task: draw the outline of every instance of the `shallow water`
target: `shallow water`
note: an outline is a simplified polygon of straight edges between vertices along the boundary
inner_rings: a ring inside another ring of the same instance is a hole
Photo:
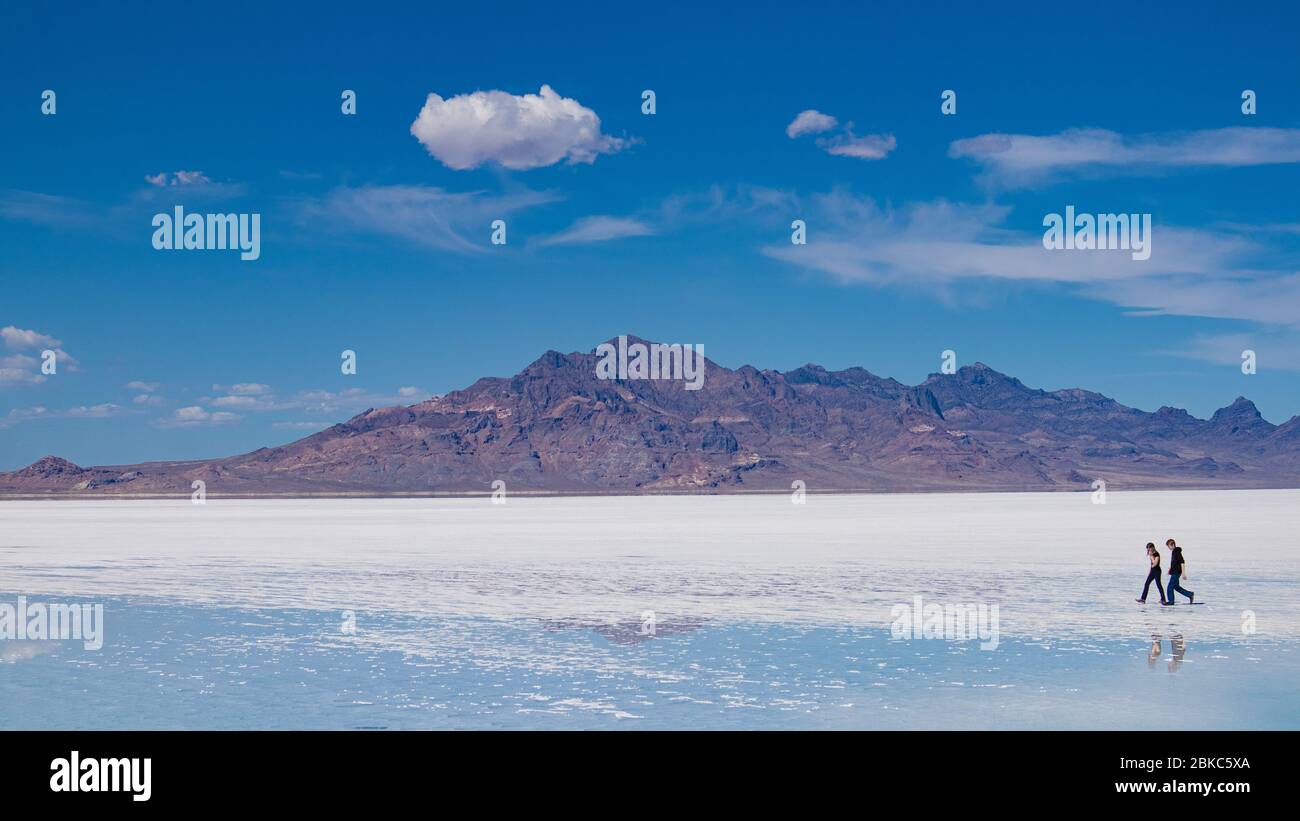
[[[76,642],[0,642],[0,727],[554,728],[799,727],[886,728],[1065,728],[1106,727],[1295,728],[1300,726],[1300,600],[1300,561],[1293,547],[1300,520],[1300,491],[1109,493],[1106,505],[1092,505],[1090,494],[811,496],[800,506],[785,496],[566,499],[364,500],[157,502],[0,502],[0,604],[17,599],[103,604],[106,644],[95,652]],[[981,650],[981,640],[893,639],[894,607],[926,602],[997,607],[997,648]],[[1170,534],[1185,545],[1198,606],[1167,608],[1133,603],[1145,574],[1142,544]]]

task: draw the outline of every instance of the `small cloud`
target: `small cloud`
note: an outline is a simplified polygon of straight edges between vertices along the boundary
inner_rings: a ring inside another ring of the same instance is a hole
[[[143,394],[134,397],[133,402],[135,404],[150,407],[158,407],[163,405],[165,401],[161,396]]]
[[[649,224],[637,219],[598,215],[581,218],[568,228],[556,234],[540,239],[537,244],[544,246],[593,243],[630,237],[651,235],[656,232]]]
[[[157,426],[167,428],[205,426],[210,426],[234,422],[243,418],[239,415],[227,412],[210,412],[198,406],[190,406],[175,410],[172,416],[159,421]]]
[[[833,128],[839,123],[835,117],[810,109],[800,112],[786,128],[787,136],[792,139],[808,134],[822,133]]]
[[[258,396],[242,394],[231,394],[212,399],[207,403],[214,407],[233,408],[252,411],[267,411],[280,409],[282,406],[278,404],[273,396]]]
[[[817,140],[818,146],[833,156],[843,156],[867,160],[877,160],[885,158],[897,145],[895,137],[891,134],[858,136],[853,135],[851,123],[843,134]]]
[[[161,383],[156,382],[132,381],[127,383],[124,387],[129,390],[138,391],[145,393],[154,393],[160,388]]]
[[[20,350],[34,348],[56,348],[61,345],[61,341],[50,336],[33,330],[20,329],[14,326],[8,326],[0,329],[0,337],[8,348]]]
[[[206,184],[212,181],[201,172],[195,171],[178,171],[173,173],[173,184],[180,185],[185,185]]]
[[[425,392],[419,388],[412,386],[406,386],[404,387],[400,387],[398,392],[400,396],[408,398],[421,395]]]
[[[62,410],[51,410],[43,405],[11,410],[6,416],[0,418],[0,428],[6,428],[21,422],[40,419],[98,419],[116,416],[124,411],[120,406],[112,403],[104,403],[91,406],[78,406]]]
[[[173,172],[169,175],[166,171],[153,175],[146,175],[145,180],[152,185],[157,187],[203,185],[212,184],[212,180],[201,171],[186,171],[182,170]]]
[[[61,414],[67,418],[103,418],[116,415],[123,409],[119,406],[112,403],[104,403],[92,406],[80,406],[69,409]]]
[[[867,160],[883,159],[896,148],[896,138],[891,134],[881,134],[858,136],[853,133],[853,122],[845,123],[841,133],[818,138],[816,142],[817,146],[833,156],[843,156]],[[839,125],[838,120],[832,116],[810,109],[802,112],[787,126],[786,133],[792,139],[807,134],[819,134],[827,132]]]
[[[225,386],[220,384],[213,384],[211,388],[213,392],[230,394],[242,396],[269,396],[272,392],[271,386],[260,383],[237,383],[229,386]]]
[[[48,412],[48,409],[42,406],[36,406],[22,409],[15,408],[10,410],[8,414],[0,418],[0,429],[7,428],[12,426],[18,423],[32,419],[41,418]]]
[[[591,164],[600,154],[612,154],[625,147],[629,141],[602,134],[599,116],[573,98],[562,97],[548,85],[543,85],[538,94],[514,95],[504,91],[478,91],[445,99],[434,92],[429,94],[410,131],[431,155],[448,167],[457,170],[467,170],[494,163],[508,169],[524,170],[550,166],[560,162]]]

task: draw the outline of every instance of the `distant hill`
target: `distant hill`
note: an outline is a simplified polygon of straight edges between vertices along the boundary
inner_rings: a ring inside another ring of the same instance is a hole
[[[1250,400],[1239,398],[1204,421],[1172,407],[1144,413],[1087,390],[1038,391],[979,362],[911,387],[856,367],[833,372],[811,364],[784,373],[745,366],[732,370],[708,361],[702,388],[688,391],[682,381],[598,379],[596,353],[547,352],[513,378],[482,378],[466,389],[404,407],[375,408],[294,443],[221,459],[83,468],[51,455],[19,471],[0,473],[0,494],[189,494],[192,480],[202,479],[211,494],[436,493],[485,492],[500,478],[510,491],[589,493],[715,492],[789,490],[793,480],[803,480],[809,490],[922,491],[1087,490],[1098,477],[1114,488],[1205,488],[1300,487],[1300,416],[1278,427],[1264,420]]]

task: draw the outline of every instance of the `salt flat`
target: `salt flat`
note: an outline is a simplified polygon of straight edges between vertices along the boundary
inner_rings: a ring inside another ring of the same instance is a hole
[[[1300,490],[1110,492],[1104,505],[1093,504],[1091,494],[810,495],[802,506],[785,496],[509,498],[505,505],[479,499],[304,500],[115,501],[0,501],[0,590],[47,598],[137,597],[161,602],[258,608],[300,608],[614,624],[635,623],[649,609],[661,625],[725,622],[888,627],[891,607],[923,595],[929,602],[998,604],[1003,636],[1130,639],[1147,631],[1185,631],[1204,639],[1240,637],[1247,614],[1253,614],[1256,639],[1293,640],[1300,636]],[[1134,603],[1147,569],[1142,545],[1173,536],[1185,547],[1193,589],[1204,606],[1165,608]]]

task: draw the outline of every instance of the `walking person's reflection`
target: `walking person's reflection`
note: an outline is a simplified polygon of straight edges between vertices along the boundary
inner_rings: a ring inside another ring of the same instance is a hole
[[[1161,653],[1161,636],[1158,634],[1152,634],[1150,647],[1147,658],[1148,667],[1154,669],[1157,661]]]
[[[1183,662],[1186,650],[1186,644],[1182,634],[1176,634],[1171,637],[1171,647],[1172,655],[1168,661],[1168,668],[1171,673],[1176,672]]]

